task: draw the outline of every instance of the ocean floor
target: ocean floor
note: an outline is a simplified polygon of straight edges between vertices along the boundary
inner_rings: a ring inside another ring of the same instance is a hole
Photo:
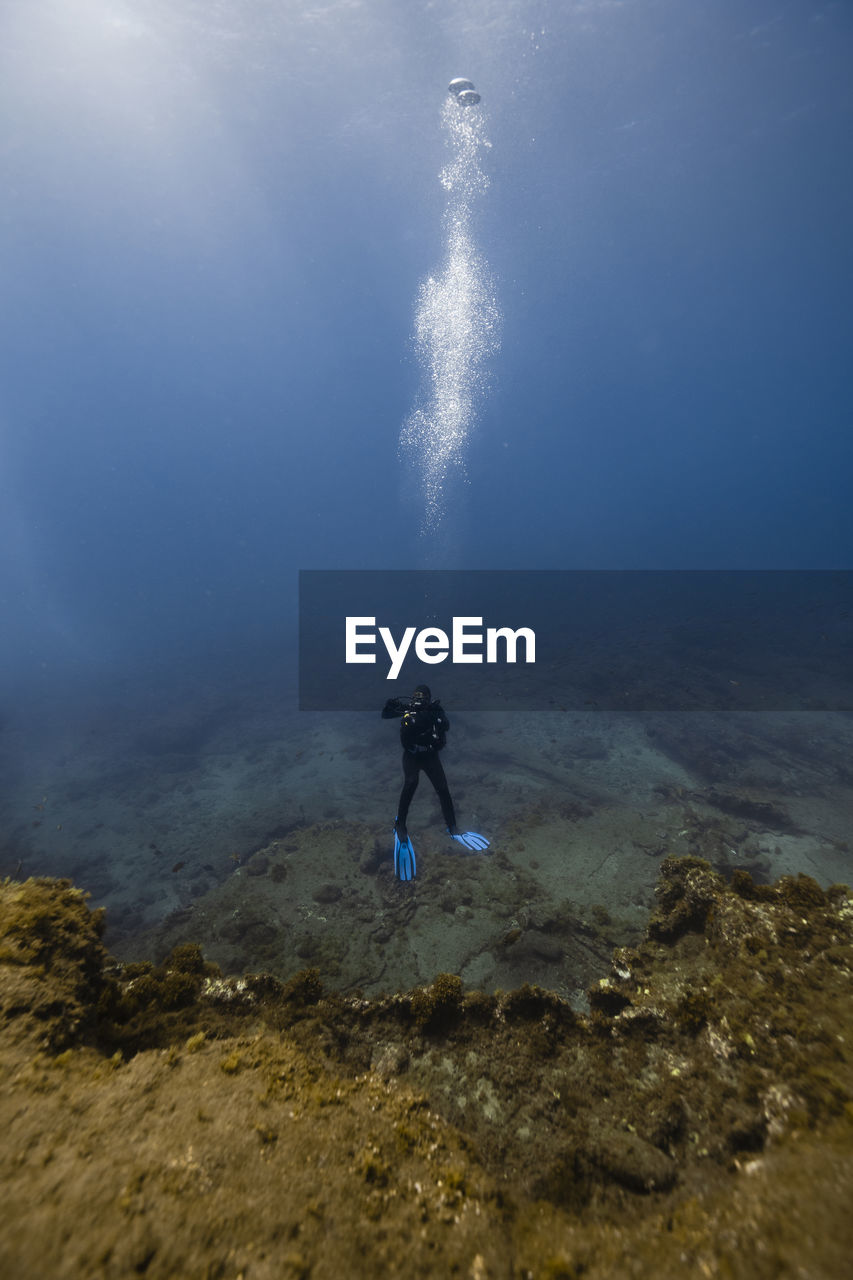
[[[432,787],[423,779],[410,811],[409,828],[418,857],[418,879],[403,885],[392,876],[392,825],[402,778],[397,723],[355,714],[298,713],[290,696],[253,686],[226,689],[198,682],[189,690],[153,686],[147,698],[113,689],[69,703],[46,699],[20,716],[10,709],[0,725],[0,766],[11,783],[0,798],[0,875],[69,877],[107,911],[107,945],[120,959],[159,958],[178,942],[197,941],[226,974],[263,969],[283,978],[311,965],[332,988],[376,994],[406,989],[446,971],[461,975],[465,986],[492,991],[534,981],[582,1007],[589,982],[605,970],[612,947],[636,941],[646,927],[660,862],[667,856],[700,855],[726,876],[743,867],[761,884],[803,871],[824,886],[853,879],[853,716],[820,712],[636,715],[596,712],[454,714],[444,761],[461,827],[482,831],[492,842],[488,854],[466,855],[446,837]]]
[[[580,1014],[551,991],[527,985],[495,996],[468,990],[450,973],[405,993],[374,997],[326,989],[310,968],[283,984],[267,973],[225,979],[194,944],[178,947],[161,963],[117,964],[102,943],[104,919],[67,880],[0,880],[0,1192],[4,1203],[0,1273],[66,1280],[216,1276],[226,1280],[334,1280],[338,1277],[466,1277],[470,1280],[679,1280],[692,1275],[747,1280],[835,1280],[849,1273],[853,1184],[853,897],[839,884],[825,891],[809,876],[784,877],[770,887],[737,870],[728,884],[700,858],[665,858],[658,869],[654,909],[638,946],[617,948]]]

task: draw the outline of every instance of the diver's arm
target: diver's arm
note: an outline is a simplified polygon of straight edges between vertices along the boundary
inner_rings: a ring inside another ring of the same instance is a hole
[[[382,719],[391,718],[399,718],[403,716],[409,708],[409,704],[408,700],[397,698],[390,698],[386,703],[382,710],[381,715]]]

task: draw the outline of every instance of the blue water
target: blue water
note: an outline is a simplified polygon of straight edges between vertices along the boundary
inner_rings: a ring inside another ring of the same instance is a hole
[[[296,572],[301,568],[831,568],[853,563],[853,384],[851,296],[853,12],[847,4],[799,0],[590,2],[459,0],[220,5],[191,0],[5,0],[0,17],[0,191],[0,610],[0,742],[6,826],[20,828],[0,870],[38,870],[83,864],[21,833],[22,814],[65,771],[84,770],[91,790],[118,746],[129,773],[140,765],[128,728],[149,716],[217,714],[220,725],[289,723],[288,733],[308,735],[295,710]],[[400,450],[401,432],[424,397],[424,347],[415,338],[419,297],[446,257],[447,82],[467,75],[481,93],[484,183],[470,198],[469,247],[485,281],[496,336],[476,372],[477,392],[438,495],[439,519],[424,521],[424,463]]]

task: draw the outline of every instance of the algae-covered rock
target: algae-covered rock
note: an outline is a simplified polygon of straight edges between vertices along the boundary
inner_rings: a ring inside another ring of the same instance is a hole
[[[32,879],[20,884],[6,879],[0,886],[0,1024],[3,1036],[19,1040],[30,1040],[47,1049],[58,1050],[81,1037],[94,1026],[96,1004],[104,983],[105,949],[101,941],[104,927],[104,911],[90,911],[83,893],[66,880]]]
[[[664,1278],[701,1274],[760,1280],[799,1274],[826,1280],[844,1274],[853,1240],[853,899],[841,885],[826,891],[804,875],[760,887],[740,872],[729,886],[700,859],[664,861],[655,911],[642,944],[614,952],[612,966],[590,992],[590,1015],[580,1015],[554,993],[530,986],[498,996],[466,991],[454,973],[408,994],[369,999],[325,991],[315,969],[285,981],[263,975],[224,979],[195,946],[178,947],[162,964],[110,965],[100,942],[101,919],[66,881],[0,885],[0,1128],[0,1185],[4,1206],[0,1267],[5,1274],[76,1277],[215,1275],[225,1277],[456,1276],[495,1280],[564,1276]]]
[[[660,872],[661,877],[656,890],[659,905],[650,918],[649,936],[665,941],[674,941],[688,931],[701,930],[719,894],[722,883],[721,877],[702,858],[669,859],[662,861]]]

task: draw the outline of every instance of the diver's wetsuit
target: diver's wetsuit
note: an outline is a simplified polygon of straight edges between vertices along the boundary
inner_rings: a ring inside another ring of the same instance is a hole
[[[404,784],[401,792],[396,823],[397,833],[404,839],[407,833],[407,814],[413,796],[417,788],[421,770],[429,778],[439,798],[445,823],[451,832],[457,831],[454,808],[446,777],[438,753],[445,744],[449,721],[438,700],[434,700],[423,706],[414,707],[408,699],[388,699],[382,711],[382,718],[403,718],[400,734],[403,751]]]

